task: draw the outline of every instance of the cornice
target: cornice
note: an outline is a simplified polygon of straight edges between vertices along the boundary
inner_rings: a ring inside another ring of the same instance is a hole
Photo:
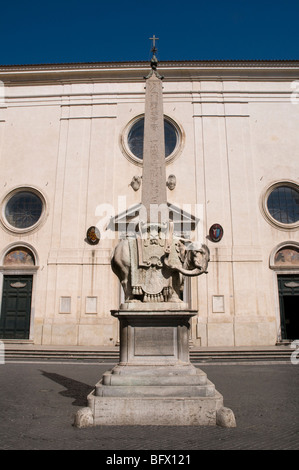
[[[20,82],[61,80],[65,82],[69,80],[102,80],[143,81],[145,75],[150,68],[149,61],[128,61],[126,62],[97,62],[75,63],[34,64],[14,65],[0,65],[0,79],[11,84]],[[159,61],[159,72],[165,76],[165,80],[185,80],[216,79],[240,79],[247,78],[254,79],[264,78],[268,79],[283,78],[299,78],[299,60],[205,60],[180,61]]]
[[[286,68],[290,68],[299,67],[299,60],[183,60],[181,61],[176,60],[172,61],[159,61],[159,68],[185,67],[192,68],[202,67],[207,68],[223,67],[240,68],[275,68],[279,67]],[[75,69],[79,70],[86,69],[122,69],[127,68],[131,69],[138,68],[149,68],[149,61],[124,61],[116,62],[88,62],[52,63],[28,64],[0,65],[0,71],[10,71],[14,70],[19,71],[32,70],[66,70]]]

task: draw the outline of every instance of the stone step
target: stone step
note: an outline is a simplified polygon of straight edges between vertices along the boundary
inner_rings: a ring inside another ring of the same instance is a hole
[[[39,347],[35,349],[32,347],[29,349],[21,346],[17,348],[5,346],[4,355],[5,361],[22,360],[49,360],[63,361],[74,360],[78,361],[83,360],[114,363],[119,361],[119,352],[118,348],[112,349],[89,349],[55,348],[51,349]],[[211,349],[207,348],[203,349],[190,349],[190,361],[195,363],[216,362],[228,362],[235,361],[239,362],[248,361],[289,361],[294,349],[285,346],[276,348],[246,349],[239,350],[235,349]]]
[[[279,350],[275,349],[271,350],[265,349],[267,350],[244,350],[240,351],[236,350],[214,351],[194,351],[190,352],[190,358],[191,362],[211,362],[215,361],[219,362],[232,361],[279,361],[290,360],[291,355],[293,350],[289,349]]]
[[[33,350],[19,349],[15,350],[9,349],[5,349],[5,360],[21,359],[32,360],[40,359],[57,360],[73,360],[71,359],[80,360],[106,360],[114,362],[118,361],[119,357],[119,350],[111,351],[101,351],[103,350],[96,351],[82,350],[84,351],[70,350]]]
[[[135,386],[128,386],[124,385],[120,386],[109,386],[103,385],[100,381],[95,387],[95,395],[99,397],[141,397],[139,396],[148,397],[155,397],[159,396],[164,397],[213,397],[215,394],[215,385],[207,379],[206,385],[170,385],[158,384],[154,386],[145,385]]]
[[[156,368],[149,370],[147,374],[140,375],[132,374],[128,375],[122,374],[114,374],[113,371],[104,373],[102,377],[102,385],[119,386],[182,386],[207,385],[207,375],[202,371],[192,366],[197,373],[187,375],[176,375],[171,372],[172,367],[170,366],[166,372],[165,375],[156,375]]]

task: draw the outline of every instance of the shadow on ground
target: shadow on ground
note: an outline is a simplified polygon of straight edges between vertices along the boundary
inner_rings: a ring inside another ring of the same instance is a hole
[[[48,371],[41,370],[42,375],[59,384],[63,386],[66,390],[60,392],[58,393],[64,397],[75,399],[74,400],[71,405],[78,406],[86,406],[87,395],[92,391],[94,387],[76,380],[61,375],[56,373],[46,372]]]

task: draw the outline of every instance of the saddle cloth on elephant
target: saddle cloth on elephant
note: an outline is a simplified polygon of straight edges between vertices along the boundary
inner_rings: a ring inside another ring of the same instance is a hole
[[[133,295],[144,295],[144,301],[164,301],[168,295],[168,291],[171,286],[171,276],[169,271],[163,262],[164,256],[166,255],[172,258],[172,264],[178,264],[178,255],[172,244],[169,244],[169,240],[159,240],[158,242],[150,243],[140,237],[129,239],[131,274],[131,283]]]

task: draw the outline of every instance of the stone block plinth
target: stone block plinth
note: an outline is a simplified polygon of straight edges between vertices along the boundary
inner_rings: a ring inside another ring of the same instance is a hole
[[[89,406],[76,413],[75,426],[82,427],[97,425],[217,425],[217,416],[233,416],[232,412],[223,413],[223,397],[209,380],[204,372],[192,365],[189,358],[189,339],[190,319],[198,312],[186,308],[185,304],[166,305],[158,303],[152,304],[132,303],[111,312],[114,317],[118,318],[120,327],[120,361],[112,370],[105,372],[87,399]],[[220,424],[224,426],[226,421],[222,419]],[[234,417],[229,422],[234,423]]]
[[[180,303],[176,304],[171,304],[165,309],[165,303],[140,303],[124,305],[123,308],[111,312],[114,317],[118,318],[120,325],[120,365],[146,365],[157,366],[162,365],[189,364],[189,338],[190,320],[197,312],[193,310],[183,309]]]

